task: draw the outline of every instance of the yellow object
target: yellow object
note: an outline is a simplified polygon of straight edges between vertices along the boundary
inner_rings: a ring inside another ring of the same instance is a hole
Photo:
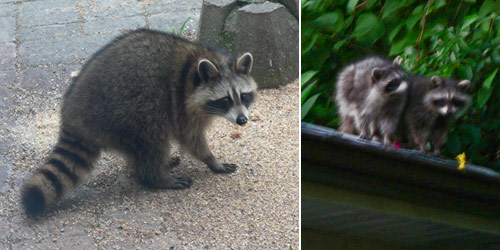
[[[465,169],[466,159],[466,155],[464,151],[462,154],[457,155],[455,159],[458,161],[459,165],[457,169],[459,170],[463,170]]]

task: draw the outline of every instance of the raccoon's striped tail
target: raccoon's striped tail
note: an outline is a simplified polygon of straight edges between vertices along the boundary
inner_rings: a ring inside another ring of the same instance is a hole
[[[22,188],[21,201],[27,215],[35,216],[44,211],[47,206],[62,198],[64,194],[73,189],[79,182],[82,178],[92,170],[94,162],[99,154],[99,149],[85,144],[75,136],[64,130],[60,134],[59,139],[48,159],[39,170],[34,173]]]

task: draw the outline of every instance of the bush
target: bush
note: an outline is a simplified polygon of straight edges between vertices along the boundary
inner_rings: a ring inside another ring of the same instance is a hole
[[[470,0],[461,1],[429,0],[425,2],[412,0],[405,1],[395,0],[378,1],[372,0],[352,0],[336,1],[302,0],[302,34],[301,38],[302,52],[302,120],[308,122],[336,128],[339,122],[332,98],[336,74],[342,67],[356,59],[371,54],[378,54],[392,57],[399,56],[404,57],[403,66],[407,71],[427,75],[437,75],[459,79],[470,79],[472,83],[470,93],[473,97],[472,105],[468,111],[461,115],[450,131],[447,143],[442,151],[443,155],[453,157],[462,152],[466,152],[468,162],[500,170],[500,74],[497,70],[500,66],[500,4],[493,0],[480,1]]]

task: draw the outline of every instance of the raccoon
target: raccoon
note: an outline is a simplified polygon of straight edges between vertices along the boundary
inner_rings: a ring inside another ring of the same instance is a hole
[[[471,98],[467,92],[471,84],[470,80],[464,80],[458,81],[451,79],[432,76],[431,78],[418,75],[411,75],[412,86],[408,100],[408,105],[404,112],[403,121],[401,124],[404,128],[401,130],[408,138],[410,145],[422,151],[427,152],[426,145],[430,140],[434,154],[440,154],[440,150],[442,145],[446,140],[449,127],[457,113],[467,109],[470,104]]]
[[[345,133],[356,134],[365,139],[371,139],[380,140],[377,135],[382,136],[382,141],[384,145],[390,145],[392,135],[396,130],[404,105],[405,105],[410,82],[407,77],[407,73],[400,67],[401,61],[400,56],[392,62],[382,57],[372,56],[352,64],[343,69],[338,76],[336,86],[335,99],[341,120],[340,131]]]
[[[179,163],[179,158],[170,158],[170,143],[175,140],[181,147],[206,164],[213,173],[232,173],[238,168],[235,164],[220,164],[211,152],[204,133],[214,117],[219,116],[241,126],[247,124],[249,109],[257,94],[257,84],[250,75],[254,58],[248,52],[235,59],[225,51],[189,41],[174,35],[152,30],[140,29],[120,36],[94,54],[76,75],[63,97],[60,130],[58,141],[44,165],[29,178],[22,188],[21,202],[27,215],[38,215],[49,205],[62,198],[64,194],[73,189],[92,168],[102,150],[112,150],[122,153],[132,168],[139,182],[151,188],[166,189],[184,189],[191,186],[192,180],[186,177],[175,177],[167,175],[169,169]]]

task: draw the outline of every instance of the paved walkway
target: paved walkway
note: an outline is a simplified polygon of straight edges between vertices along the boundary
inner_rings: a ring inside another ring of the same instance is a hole
[[[298,156],[298,83],[293,83],[282,89],[261,91],[261,97],[255,105],[256,117],[244,129],[237,128],[224,121],[217,121],[215,129],[210,132],[215,154],[224,161],[236,163],[241,167],[233,175],[213,175],[201,164],[188,155],[180,154],[182,162],[174,171],[193,178],[194,186],[186,191],[150,191],[139,186],[129,174],[122,159],[112,154],[104,154],[97,164],[95,172],[77,189],[42,219],[34,222],[26,220],[18,208],[19,189],[25,178],[42,163],[55,142],[57,135],[61,97],[70,82],[70,73],[79,68],[99,48],[123,31],[143,27],[176,32],[189,17],[183,36],[195,38],[201,7],[201,0],[108,0],[104,1],[92,0],[0,0],[0,199],[0,249],[92,249],[96,248],[115,249],[136,247],[144,249],[163,248],[249,248],[262,247],[276,249],[298,248],[299,161]],[[228,134],[237,130],[242,135],[240,139],[231,138]]]

